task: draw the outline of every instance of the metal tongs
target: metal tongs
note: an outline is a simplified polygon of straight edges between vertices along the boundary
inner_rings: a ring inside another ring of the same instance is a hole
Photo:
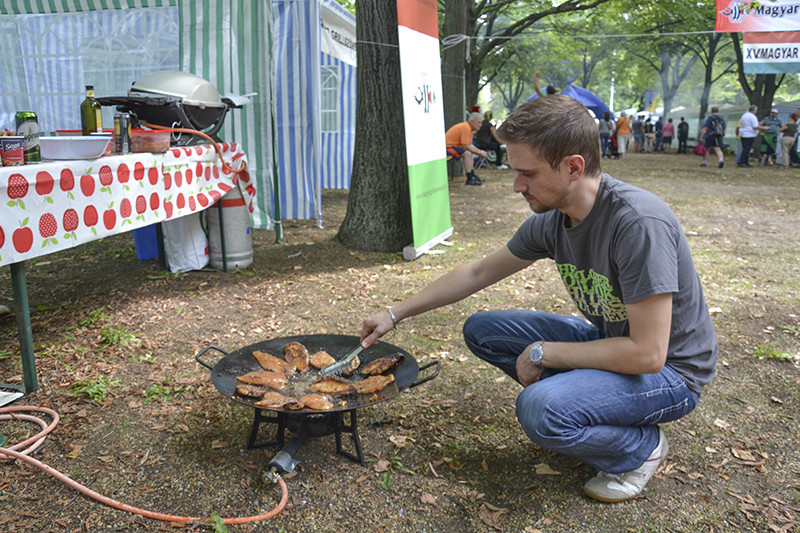
[[[345,357],[338,361],[321,369],[319,373],[323,376],[326,376],[337,373],[349,366],[352,361],[358,354],[362,352],[364,348],[359,343],[359,346]]]

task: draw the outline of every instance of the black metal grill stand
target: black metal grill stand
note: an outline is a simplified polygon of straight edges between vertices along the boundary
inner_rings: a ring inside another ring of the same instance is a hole
[[[267,410],[255,409],[254,419],[247,446],[248,449],[260,449],[268,447],[279,446],[284,448],[280,451],[291,458],[308,437],[314,438],[334,434],[337,452],[347,458],[364,466],[365,462],[357,429],[357,419],[355,410],[350,410],[350,420],[347,426],[344,421],[344,412],[340,411],[330,413],[298,414],[280,412],[276,413]],[[262,423],[277,425],[275,439],[258,442],[260,429]],[[342,432],[350,435],[355,449],[355,453],[346,452],[342,446]],[[286,444],[285,435],[287,428],[292,434],[291,440]],[[284,466],[283,471],[289,471]]]

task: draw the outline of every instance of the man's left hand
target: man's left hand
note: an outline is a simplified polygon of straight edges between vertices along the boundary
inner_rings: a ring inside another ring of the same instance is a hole
[[[521,384],[525,387],[538,381],[541,377],[542,369],[534,366],[530,359],[530,345],[518,357],[516,363],[516,370],[517,376]]]

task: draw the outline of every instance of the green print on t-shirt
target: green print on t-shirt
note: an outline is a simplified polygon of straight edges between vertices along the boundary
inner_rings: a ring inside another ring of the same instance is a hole
[[[573,300],[581,311],[589,316],[601,317],[604,322],[621,322],[626,320],[627,316],[624,304],[619,298],[613,294],[613,287],[606,276],[598,273],[591,269],[589,271],[579,270],[572,264],[559,264],[558,269],[563,282]]]

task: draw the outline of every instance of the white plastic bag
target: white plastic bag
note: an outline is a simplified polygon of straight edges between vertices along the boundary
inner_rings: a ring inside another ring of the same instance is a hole
[[[171,272],[176,273],[180,271],[199,270],[208,265],[209,261],[207,238],[200,224],[199,213],[195,213],[190,215],[164,222],[162,226],[164,237],[164,243],[168,266]]]

